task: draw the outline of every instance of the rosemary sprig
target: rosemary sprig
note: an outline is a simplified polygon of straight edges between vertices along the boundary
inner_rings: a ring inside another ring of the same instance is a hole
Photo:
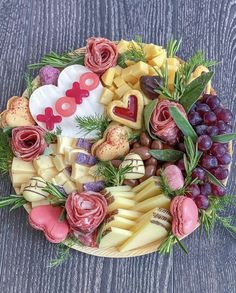
[[[22,196],[14,195],[9,195],[11,196],[1,198],[0,201],[0,208],[4,208],[10,206],[11,206],[10,212],[11,211],[20,207],[27,203],[27,202]]]
[[[60,68],[64,68],[70,65],[78,64],[83,65],[84,65],[84,54],[80,54],[73,52],[65,53],[61,55],[58,54],[54,52],[51,52],[51,53],[44,55],[39,63],[32,64],[28,65],[28,69],[35,69],[40,68],[44,66],[49,65],[53,67]]]
[[[32,95],[33,91],[33,80],[32,76],[28,73],[26,74],[25,75],[25,81],[27,88],[28,98]]]
[[[180,47],[182,41],[181,38],[178,42],[178,40],[170,39],[167,44],[167,57],[170,58],[175,57],[176,54]]]
[[[195,169],[201,157],[202,153],[198,151],[198,145],[197,143],[194,145],[192,138],[188,136],[186,137],[185,135],[184,139],[184,143],[186,151],[186,155],[184,155],[184,160],[185,170],[187,177],[190,177],[192,173],[193,169]]]
[[[187,249],[179,239],[174,235],[173,235],[171,231],[168,235],[168,236],[161,244],[159,248],[159,253],[162,255],[170,254],[173,249],[174,244],[177,243],[182,250],[187,254],[189,253]]]
[[[97,165],[97,168],[94,174],[95,177],[103,177],[105,184],[106,187],[114,186],[118,186],[122,185],[123,181],[125,178],[125,174],[131,171],[132,170],[132,166],[128,165],[124,167],[120,168],[117,168],[112,165],[111,162],[105,161],[99,161]]]
[[[44,136],[44,138],[47,144],[55,143],[57,140],[57,136],[61,135],[62,131],[62,128],[59,126],[57,126],[55,131],[53,132],[46,132]]]
[[[132,61],[137,62],[141,61],[146,62],[146,60],[143,48],[142,42],[142,38],[140,37],[136,37],[135,39],[131,41],[131,48],[125,52],[120,54],[118,59],[117,64],[123,68],[127,67],[126,61]]]
[[[46,182],[46,187],[42,189],[43,191],[47,192],[51,195],[52,195],[58,199],[62,202],[66,200],[66,197],[64,193],[60,191],[58,187],[55,185],[49,182]]]
[[[6,132],[3,131],[3,129],[0,129],[0,173],[2,174],[4,174],[8,173],[13,159],[13,154],[12,150],[10,146],[10,139]]]
[[[85,133],[85,135],[89,134],[91,132],[95,131],[97,136],[95,140],[102,138],[103,134],[107,128],[109,124],[109,120],[106,116],[100,115],[94,115],[90,116],[86,116],[82,117],[76,116],[75,119],[76,124],[78,128],[80,128],[81,132],[83,130]]]

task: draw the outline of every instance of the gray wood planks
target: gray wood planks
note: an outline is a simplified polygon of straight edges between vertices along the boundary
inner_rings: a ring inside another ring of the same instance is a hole
[[[77,0],[66,1],[46,0],[41,1],[31,0],[0,0],[0,75],[1,109],[4,109],[8,98],[13,95],[20,95],[25,86],[23,78],[27,64],[38,61],[42,55],[53,50],[60,53],[69,49],[83,46],[87,37],[94,36],[104,36],[114,40],[122,38],[131,38],[136,34],[142,35],[145,42],[155,42],[164,45],[171,36],[182,37],[183,45],[180,54],[183,58],[189,57],[197,48],[205,49],[208,57],[223,61],[217,68],[214,80],[216,89],[225,100],[225,104],[235,111],[236,107],[234,90],[235,82],[235,1],[216,1],[166,0],[152,1],[124,0],[117,1]],[[176,248],[173,255],[163,258],[155,254],[132,259],[123,259],[117,260],[97,258],[74,252],[69,260],[61,266],[53,270],[46,267],[49,261],[55,256],[55,246],[47,242],[40,233],[31,229],[27,223],[27,215],[22,209],[9,214],[8,210],[0,210],[1,227],[0,258],[0,292],[8,293],[43,292],[114,292],[119,293],[125,291],[129,293],[156,292],[235,292],[234,278],[236,274],[234,266],[235,260],[235,242],[222,229],[218,228],[209,241],[204,238],[200,240],[198,231],[184,241],[191,251],[191,255],[186,256]],[[11,189],[9,180],[1,178],[0,195],[9,194]],[[235,193],[234,180],[233,176],[236,167],[234,162],[229,184],[229,192]]]

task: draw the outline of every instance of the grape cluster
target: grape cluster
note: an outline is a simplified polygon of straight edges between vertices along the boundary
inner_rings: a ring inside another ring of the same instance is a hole
[[[219,98],[215,95],[209,95],[205,94],[201,100],[197,101],[189,113],[188,119],[198,135],[198,148],[203,153],[200,162],[200,166],[201,166],[210,172],[219,180],[223,180],[227,178],[229,172],[227,166],[231,161],[231,157],[228,151],[228,144],[224,143],[214,143],[212,140],[212,136],[224,134],[228,134],[232,132],[232,128],[231,124],[233,115],[229,109],[225,109],[221,104]],[[201,167],[197,167],[192,173],[192,177],[201,181],[201,185],[194,184],[190,185],[187,192],[188,196],[192,198],[200,209],[205,209],[208,207],[209,203],[208,195],[223,196],[225,193],[225,188],[207,182],[205,172]]]

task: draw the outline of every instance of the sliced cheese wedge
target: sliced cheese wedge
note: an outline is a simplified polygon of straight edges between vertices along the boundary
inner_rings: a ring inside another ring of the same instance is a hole
[[[121,191],[123,192],[117,191],[110,191],[112,192],[107,192],[109,193],[105,194],[106,197],[113,196],[118,197],[122,197],[130,199],[134,199],[136,194],[137,193],[135,193],[131,191]]]
[[[158,182],[160,181],[160,177],[158,176],[154,176],[150,177],[138,185],[133,188],[132,189],[133,192],[139,192],[143,189],[149,184],[152,182]]]
[[[160,184],[157,182],[153,182],[155,181],[151,182],[147,185],[146,185],[144,189],[143,189],[138,193],[136,194],[135,199],[138,202],[140,202],[147,199],[162,193],[162,190]]]
[[[27,174],[31,174],[36,172],[32,162],[27,162],[20,159],[16,157],[13,157],[12,165],[11,167],[11,171],[14,175],[16,173],[22,174],[23,173]]]
[[[116,196],[110,195],[112,196],[110,196],[106,198],[108,203],[108,212],[110,212],[116,209],[122,208],[127,209],[131,209],[135,207],[136,203],[134,200],[125,198],[124,197]]]
[[[123,243],[132,235],[132,232],[128,231],[129,230],[122,229],[115,227],[111,227],[108,229],[103,231],[101,241],[99,245],[99,248],[107,248],[120,246]]]
[[[127,185],[122,185],[124,186],[119,186],[107,187],[105,188],[105,192],[118,192],[116,191],[121,192],[131,191],[132,188],[131,187]]]
[[[163,194],[159,194],[159,195],[152,197],[136,204],[132,209],[138,211],[146,213],[147,212],[157,207],[169,209],[171,200],[166,196]]]
[[[140,212],[135,211],[131,210],[123,209],[119,208],[114,210],[108,215],[117,215],[117,216],[132,220],[135,220],[142,216],[143,214]]]
[[[138,248],[154,242],[162,239],[168,235],[169,230],[171,227],[171,223],[167,220],[163,218],[162,217],[158,212],[155,213],[148,219],[143,222],[143,226],[142,224],[137,231],[133,233],[131,237],[118,249],[122,252],[123,252]]]
[[[105,229],[105,230],[111,227],[115,227],[123,229],[130,230],[131,227],[135,225],[135,221],[130,220],[116,215],[112,215],[106,220]]]

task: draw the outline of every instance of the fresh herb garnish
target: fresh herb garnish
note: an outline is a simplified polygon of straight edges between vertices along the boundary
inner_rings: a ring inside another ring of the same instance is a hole
[[[223,183],[219,180],[211,173],[206,169],[201,166],[202,169],[204,170],[209,181],[214,184],[220,186],[224,188],[225,187]]]
[[[172,40],[168,41],[167,46],[167,56],[168,58],[172,58],[175,57],[176,54],[180,47],[182,41],[181,38],[178,42],[178,40],[170,39]]]
[[[31,69],[35,69],[40,68],[44,66],[49,65],[56,68],[64,68],[71,65],[77,64],[84,65],[84,54],[73,52],[65,53],[62,55],[60,55],[54,52],[51,52],[51,53],[44,55],[39,63],[32,64],[28,65],[28,68]]]
[[[236,133],[229,133],[231,134],[227,134],[217,135],[212,137],[213,142],[227,143],[235,139],[236,139]]]
[[[182,250],[187,254],[188,254],[188,251],[181,241],[174,235],[170,232],[166,239],[162,242],[159,248],[159,252],[162,256],[163,255],[171,253],[172,250],[175,243],[177,243]]]
[[[11,196],[1,198],[0,201],[0,208],[4,208],[10,206],[12,206],[11,207],[10,211],[18,208],[22,206],[28,202],[22,196],[14,195],[9,195]]]
[[[9,172],[13,158],[13,154],[12,150],[10,146],[10,139],[8,135],[2,130],[4,129],[0,129],[0,172],[1,174],[5,174]]]
[[[55,197],[59,200],[63,202],[66,200],[65,194],[59,190],[59,188],[55,185],[49,182],[46,182],[46,187],[42,189],[43,191],[47,192],[51,195]]]
[[[32,95],[33,91],[33,79],[31,75],[27,73],[26,75],[25,73],[25,81],[27,89],[27,96],[28,98]]]
[[[85,135],[89,134],[91,132],[95,131],[97,136],[95,140],[100,140],[98,139],[102,138],[103,134],[109,125],[109,120],[106,116],[100,115],[95,115],[91,116],[86,116],[82,117],[76,116],[75,119],[77,126],[80,130],[85,132]]]
[[[221,224],[226,230],[230,232],[231,235],[235,237],[236,235],[236,226],[234,226],[232,222],[235,218],[236,217],[228,216],[226,217],[220,214],[223,212],[227,209],[228,206],[236,206],[236,196],[228,196],[226,195],[222,197],[209,196],[210,203],[209,206],[207,210],[200,210],[200,217],[201,227],[205,230],[207,237],[211,233],[214,228],[216,224]]]
[[[57,126],[55,131],[53,132],[46,132],[44,136],[44,138],[47,144],[55,143],[57,141],[57,137],[59,134],[60,136],[62,132],[62,128],[59,126]]]
[[[124,68],[127,67],[126,61],[133,61],[137,63],[137,62],[141,61],[146,62],[145,54],[144,53],[143,49],[142,38],[138,37],[136,37],[134,41],[133,39],[130,43],[131,48],[123,53],[119,54],[118,60],[117,63],[120,67]]]
[[[144,122],[145,128],[149,134],[153,139],[157,139],[156,138],[155,134],[154,136],[151,130],[150,122],[152,115],[153,112],[157,105],[158,101],[158,99],[157,99],[155,100],[154,100],[147,104],[144,109]]]
[[[104,182],[106,187],[114,186],[118,186],[122,185],[124,178],[125,180],[125,175],[132,170],[133,167],[129,165],[119,168],[114,167],[111,162],[105,161],[99,161],[97,165],[97,169],[95,170],[94,175],[96,177],[103,177]]]
[[[149,152],[151,155],[152,156],[158,160],[162,161],[173,162],[174,162],[182,158],[183,158],[184,153],[178,150],[166,149],[164,150],[150,150]]]

